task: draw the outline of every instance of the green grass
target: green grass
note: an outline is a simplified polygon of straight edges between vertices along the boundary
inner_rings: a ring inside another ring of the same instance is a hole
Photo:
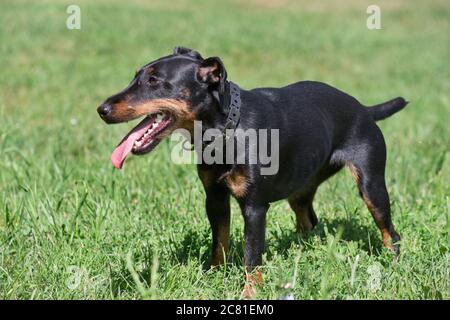
[[[193,167],[171,164],[169,143],[163,143],[151,156],[130,158],[123,171],[113,170],[109,160],[111,150],[132,124],[107,127],[97,116],[95,109],[104,98],[124,87],[139,66],[170,52],[175,45],[193,47],[206,56],[218,55],[223,58],[230,78],[245,88],[282,85],[304,79],[324,81],[354,95],[364,104],[371,105],[401,95],[411,102],[407,109],[380,124],[388,145],[387,181],[391,197],[394,223],[402,238],[402,257],[398,263],[393,263],[391,254],[383,249],[378,230],[359,197],[349,172],[342,172],[321,187],[314,204],[321,222],[311,236],[303,240],[294,231],[294,216],[286,202],[274,203],[269,211],[267,229],[267,252],[264,258],[265,285],[258,293],[258,298],[276,299],[291,292],[297,299],[449,299],[449,182],[450,50],[449,29],[450,7],[447,1],[377,1],[382,11],[382,30],[370,31],[366,28],[366,9],[369,2],[350,0],[331,5],[289,1],[234,1],[226,5],[213,1],[149,1],[105,2],[79,1],[82,13],[82,29],[71,31],[65,28],[66,6],[73,1],[7,1],[0,3],[0,299],[136,299],[145,298],[176,299],[239,298],[243,282],[243,220],[234,201],[232,219],[232,248],[227,265],[214,271],[206,269],[209,257],[210,233],[203,206],[204,194]],[[368,286],[376,268],[381,274],[380,287]],[[294,288],[288,292],[282,287],[290,281]]]

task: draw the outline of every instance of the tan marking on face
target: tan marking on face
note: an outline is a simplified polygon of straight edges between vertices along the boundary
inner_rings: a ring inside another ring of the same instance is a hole
[[[173,99],[155,99],[142,103],[133,106],[135,110],[136,118],[150,113],[154,113],[167,111],[174,115],[178,118],[190,120],[194,120],[194,115],[191,110],[187,102],[181,100]]]
[[[153,67],[148,67],[145,72],[148,74],[152,74],[155,70],[155,68]]]
[[[116,103],[112,105],[112,111],[111,116],[116,119],[122,120],[123,119],[128,119],[134,117],[135,110],[129,105],[128,101],[124,100],[123,101]],[[123,121],[127,121],[125,120],[123,120]]]
[[[192,132],[193,132],[195,116],[191,109],[189,104],[185,101],[176,99],[155,99],[134,105],[133,105],[127,101],[120,102],[113,105],[112,117],[120,121],[130,121],[145,115],[161,112],[167,112],[174,116],[176,120],[171,126],[172,130],[178,128],[185,128]],[[164,137],[171,133],[171,130],[166,130],[161,137]]]
[[[247,192],[248,184],[248,179],[243,169],[237,168],[224,175],[225,182],[228,187],[233,195],[238,198],[241,198],[245,196]]]

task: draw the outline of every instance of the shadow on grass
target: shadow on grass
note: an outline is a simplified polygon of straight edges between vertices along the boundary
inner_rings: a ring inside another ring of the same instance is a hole
[[[358,243],[358,248],[367,252],[369,255],[374,254],[378,255],[383,248],[382,241],[374,229],[369,225],[361,225],[358,221],[343,219],[334,219],[330,221],[326,220],[319,223],[316,227],[309,235],[305,237],[297,233],[292,229],[287,228],[276,233],[272,233],[270,239],[267,240],[267,258],[271,259],[274,253],[287,257],[288,251],[291,247],[292,243],[308,242],[308,239],[313,236],[319,236],[320,240],[326,241],[326,230],[331,234],[336,235],[339,229],[344,229],[340,241],[353,241]],[[169,245],[174,248],[171,259],[174,263],[187,264],[189,259],[196,258],[201,262],[204,270],[208,270],[210,266],[211,235],[208,229],[199,231],[195,230],[190,230],[185,233],[181,241],[177,242],[174,241]],[[230,249],[227,264],[238,266],[242,266],[244,253],[244,238],[243,234],[232,233],[230,241]],[[314,250],[314,246],[306,245],[303,250]]]
[[[210,234],[209,230],[194,230],[190,229],[182,235],[182,241],[177,241],[171,240],[171,247],[175,249],[172,253],[171,260],[176,263],[183,264],[187,264],[189,260],[193,258],[197,258],[202,264],[203,270],[207,270],[209,268],[210,254],[211,243]]]
[[[132,295],[139,294],[136,289],[136,284],[133,279],[132,275],[126,266],[124,261],[123,264],[119,270],[111,271],[110,276],[111,281],[110,288],[112,297],[116,299],[120,299],[127,298],[128,295]],[[148,286],[148,280],[146,279],[150,279],[151,269],[146,267],[143,271],[137,273],[141,282]]]
[[[298,243],[307,244],[310,237],[317,236],[325,242],[327,238],[327,232],[336,235],[339,229],[344,229],[340,241],[353,241],[357,242],[360,249],[372,254],[378,255],[383,248],[381,240],[375,236],[372,226],[368,225],[361,225],[356,221],[344,219],[335,219],[331,220],[322,220],[308,236],[304,237],[297,233],[292,229],[287,228],[271,234],[270,238],[267,242],[267,259],[271,260],[275,253],[284,257],[288,257],[288,251],[291,247],[292,243]],[[167,245],[170,248],[168,258],[165,262],[164,266],[160,266],[159,272],[164,273],[166,268],[171,268],[176,264],[187,265],[191,260],[196,260],[202,264],[202,268],[205,272],[210,270],[210,261],[211,235],[209,229],[195,230],[197,229],[188,229],[183,234],[180,242],[172,238]],[[132,277],[124,262],[123,268],[115,272],[111,272],[111,289],[113,297],[121,297],[124,292],[132,293],[136,293],[136,287]],[[244,244],[243,233],[235,232],[231,236],[230,251],[228,255],[227,265],[231,266],[242,267],[244,262]],[[151,266],[149,266],[137,273],[142,283],[148,286],[151,273]],[[314,250],[314,245],[303,245],[303,250]],[[146,256],[144,260],[151,261],[151,257]]]
[[[358,248],[367,252],[369,255],[374,254],[378,255],[383,248],[382,242],[380,238],[375,236],[372,226],[368,225],[362,225],[353,220],[341,219],[334,219],[330,221],[326,220],[320,221],[313,231],[306,235],[302,235],[290,229],[287,229],[272,235],[272,239],[267,252],[267,256],[270,260],[273,251],[286,257],[289,249],[292,243],[308,244],[308,240],[312,237],[317,236],[322,240],[326,241],[327,237],[327,229],[329,234],[337,235],[339,228],[343,230],[340,240],[343,241],[350,241],[358,243]],[[314,250],[314,246],[308,245],[304,245],[304,250]]]

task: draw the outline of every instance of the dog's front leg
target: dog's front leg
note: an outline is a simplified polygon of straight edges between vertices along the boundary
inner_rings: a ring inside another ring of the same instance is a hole
[[[228,190],[219,186],[212,186],[214,187],[205,188],[206,194],[206,209],[212,232],[212,258],[211,265],[216,266],[224,263],[228,252],[229,246],[230,222],[230,196]]]
[[[241,206],[245,222],[245,227],[244,231],[245,235],[245,256],[246,278],[246,283],[242,295],[245,298],[256,298],[256,286],[262,286],[262,272],[256,268],[262,264],[262,255],[265,249],[265,231],[266,215],[269,205],[267,204],[261,205],[247,204]]]

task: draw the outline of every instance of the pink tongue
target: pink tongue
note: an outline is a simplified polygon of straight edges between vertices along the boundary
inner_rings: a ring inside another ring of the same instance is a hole
[[[131,151],[133,147],[135,141],[142,137],[147,130],[153,122],[146,118],[132,130],[128,136],[126,136],[113,152],[111,156],[111,161],[115,168],[121,169],[124,162],[128,155]]]

